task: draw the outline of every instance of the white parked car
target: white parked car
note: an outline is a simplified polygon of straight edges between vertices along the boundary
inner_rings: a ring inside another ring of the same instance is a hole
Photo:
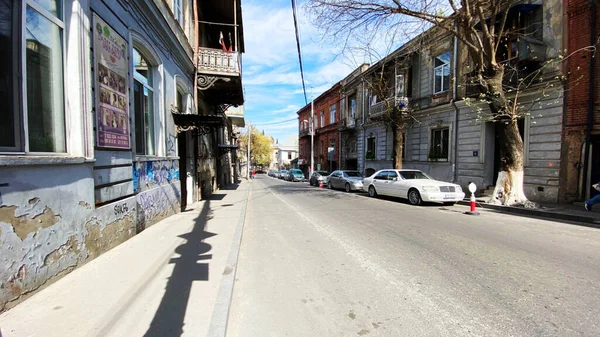
[[[452,205],[459,201],[464,199],[465,195],[460,186],[456,184],[435,180],[423,172],[418,170],[405,169],[399,170],[388,169],[375,172],[373,175],[363,180],[363,190],[369,193],[372,198],[378,195],[384,195],[398,197],[408,199],[409,203],[413,205],[418,205],[424,202],[441,202],[446,205]]]

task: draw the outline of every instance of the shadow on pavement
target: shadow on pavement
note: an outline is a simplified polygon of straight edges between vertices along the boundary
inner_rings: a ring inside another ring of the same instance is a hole
[[[196,219],[193,229],[188,233],[181,235],[186,241],[174,250],[179,256],[168,261],[175,264],[171,275],[166,286],[166,290],[148,330],[143,336],[148,337],[177,336],[182,335],[185,316],[193,281],[207,281],[209,277],[209,264],[198,262],[212,259],[212,254],[207,254],[212,248],[210,244],[203,241],[217,234],[205,231],[207,221],[212,217],[210,206],[210,199],[204,202],[202,210]]]

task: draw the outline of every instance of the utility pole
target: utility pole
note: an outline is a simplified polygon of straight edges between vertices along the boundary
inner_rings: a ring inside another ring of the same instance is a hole
[[[250,155],[250,151],[251,133],[251,124],[249,121],[248,126],[248,131],[247,158],[247,179],[250,180],[250,162],[251,164]]]
[[[312,175],[314,166],[314,135],[315,129],[314,124],[314,103],[312,91],[312,85],[311,88],[311,119],[310,117],[311,124],[309,130],[311,133],[311,152],[310,167],[309,180]]]

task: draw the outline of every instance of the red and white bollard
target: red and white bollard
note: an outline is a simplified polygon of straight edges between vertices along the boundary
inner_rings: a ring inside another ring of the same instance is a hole
[[[321,180],[319,180],[319,188],[323,188],[323,181]]]
[[[471,191],[470,204],[470,211],[465,212],[465,214],[472,215],[479,215],[479,212],[476,211],[476,200],[475,196],[476,186],[473,182],[470,182],[468,186],[470,193]]]

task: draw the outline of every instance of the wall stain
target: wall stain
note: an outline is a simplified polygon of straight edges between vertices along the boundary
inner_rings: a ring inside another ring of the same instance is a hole
[[[15,214],[17,206],[0,206],[0,222],[5,222],[11,224],[15,233],[21,240],[25,240],[28,234],[37,232],[41,228],[46,228],[54,225],[60,221],[60,216],[55,214],[51,209],[46,206],[45,207],[43,212],[30,218],[27,214],[16,217]]]
[[[40,200],[39,198],[35,197],[31,199],[29,199],[29,202],[28,200],[29,205],[33,205],[38,203]]]
[[[52,265],[60,260],[64,256],[71,252],[75,254],[75,255],[79,257],[81,251],[78,246],[80,244],[77,240],[75,234],[67,240],[68,241],[47,255],[44,259],[44,266],[48,266]]]
[[[111,249],[124,242],[135,235],[135,226],[133,214],[131,214],[121,219],[106,225],[104,229],[102,230],[99,222],[95,220],[90,221],[85,224],[87,231],[87,235],[85,238],[85,246],[87,249],[87,255],[86,260],[91,260],[99,256],[103,253]]]

